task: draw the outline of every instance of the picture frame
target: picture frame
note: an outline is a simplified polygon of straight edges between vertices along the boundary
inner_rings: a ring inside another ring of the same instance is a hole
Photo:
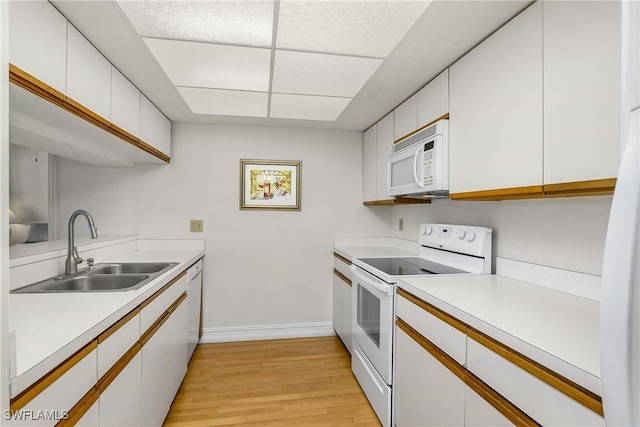
[[[278,210],[301,211],[301,175],[302,161],[240,159],[240,210]]]

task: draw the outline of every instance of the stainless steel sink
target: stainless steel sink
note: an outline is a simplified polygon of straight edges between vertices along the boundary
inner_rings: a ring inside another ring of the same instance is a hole
[[[70,291],[82,292],[91,291],[106,291],[123,290],[135,287],[150,277],[147,275],[80,275],[49,285],[44,286],[42,289],[43,292]]]
[[[97,274],[138,274],[155,273],[165,269],[171,265],[170,263],[113,263],[102,266],[100,264],[94,267],[88,274],[94,275]]]
[[[53,277],[12,291],[10,293],[34,293],[77,292],[106,292],[129,291],[138,289],[150,282],[178,264],[174,262],[164,262],[162,263],[118,263],[96,264],[92,270],[85,270],[73,275]]]

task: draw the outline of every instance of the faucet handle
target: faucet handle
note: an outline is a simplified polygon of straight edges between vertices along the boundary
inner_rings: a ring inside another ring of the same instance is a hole
[[[73,248],[74,256],[76,264],[81,264],[84,260],[80,257],[78,252],[77,247],[74,246]]]

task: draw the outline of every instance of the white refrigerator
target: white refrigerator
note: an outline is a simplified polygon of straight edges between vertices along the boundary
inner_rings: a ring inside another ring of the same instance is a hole
[[[622,39],[621,162],[608,225],[603,266],[600,323],[601,393],[603,401],[605,421],[608,426],[640,426],[640,85],[640,0],[623,0],[622,5]]]

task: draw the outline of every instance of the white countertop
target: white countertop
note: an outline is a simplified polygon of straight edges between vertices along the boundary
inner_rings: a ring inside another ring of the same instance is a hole
[[[457,276],[417,277],[398,280],[398,286],[439,308],[471,326],[595,393],[600,395],[599,340],[599,302],[517,280],[497,275],[463,275]]]
[[[11,382],[11,396],[13,397],[89,342],[131,310],[203,256],[205,250],[145,250],[132,252],[99,262],[178,262],[179,264],[138,290],[115,292],[36,294],[10,294],[9,304],[10,310],[10,329],[16,329],[16,376]]]

